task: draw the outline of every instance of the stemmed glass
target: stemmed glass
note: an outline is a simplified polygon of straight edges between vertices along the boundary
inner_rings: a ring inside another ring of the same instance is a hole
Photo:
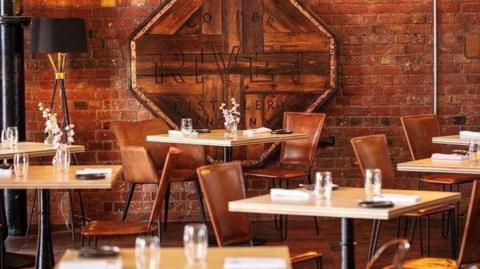
[[[16,177],[23,177],[27,176],[28,172],[29,164],[29,158],[27,154],[23,153],[19,153],[14,155],[14,172]]]
[[[135,260],[137,269],[155,269],[160,268],[160,241],[158,237],[154,236],[145,236],[141,237],[137,237],[135,244]]]
[[[208,247],[208,232],[206,224],[189,224],[185,226],[183,238],[184,242],[184,250],[186,259],[189,264],[202,262],[206,259]]]

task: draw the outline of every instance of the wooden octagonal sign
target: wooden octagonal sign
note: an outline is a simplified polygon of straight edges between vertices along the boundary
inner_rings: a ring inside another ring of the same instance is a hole
[[[241,118],[240,129],[261,127],[280,128],[284,111],[316,111],[335,93],[337,78],[336,44],[334,35],[321,19],[297,0],[171,0],[158,8],[130,37],[130,86],[133,93],[154,115],[163,119],[173,128],[177,128],[181,118],[193,118],[195,128],[223,128],[223,120],[219,108],[222,103],[234,98],[241,104]],[[235,151],[235,156],[256,163],[262,161],[270,155],[277,145],[260,145]]]

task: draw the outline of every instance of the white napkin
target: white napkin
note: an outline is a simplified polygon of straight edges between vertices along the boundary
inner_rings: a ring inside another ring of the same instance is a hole
[[[259,127],[261,128],[251,129],[243,130],[243,135],[247,136],[251,136],[255,134],[268,133],[270,133],[272,130],[268,128],[264,127]]]
[[[76,175],[83,175],[96,174],[100,174],[111,175],[112,173],[112,169],[110,168],[83,168],[85,169],[77,170],[76,171]]]
[[[310,197],[310,193],[306,191],[298,190],[283,189],[277,188],[272,188],[270,191],[270,195],[273,197],[290,198],[309,199]]]
[[[184,136],[182,131],[174,130],[168,130],[168,136],[170,137],[183,138]]]
[[[282,269],[287,267],[287,263],[284,258],[264,257],[227,257],[224,261],[224,269]]]
[[[460,131],[459,134],[460,138],[463,139],[480,139],[480,132],[466,131]]]
[[[451,160],[458,161],[467,160],[468,158],[468,156],[459,154],[449,154],[437,153],[433,153],[431,157],[432,160]]]
[[[375,201],[390,201],[394,203],[398,203],[402,204],[409,203],[415,203],[421,201],[421,197],[417,195],[409,195],[399,194],[385,193],[379,196],[376,196],[372,199]]]
[[[12,173],[12,169],[0,169],[0,176],[10,176]]]
[[[65,260],[60,262],[58,268],[61,269],[116,269],[123,269],[123,263],[121,258],[107,259],[95,259],[79,258],[72,260]]]

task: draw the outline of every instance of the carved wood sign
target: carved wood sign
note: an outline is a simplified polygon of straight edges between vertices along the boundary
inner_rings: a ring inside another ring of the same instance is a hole
[[[223,128],[223,120],[219,108],[220,104],[234,97],[240,102],[242,116],[240,128],[253,128],[262,126],[281,128],[283,111],[315,111],[335,93],[337,77],[336,45],[334,35],[316,15],[296,0],[171,0],[157,9],[130,37],[130,76],[131,90],[138,99],[158,117],[162,118],[175,129],[181,118],[193,118],[195,128]],[[261,145],[235,152],[238,158],[262,161],[272,152],[276,145],[270,146]]]

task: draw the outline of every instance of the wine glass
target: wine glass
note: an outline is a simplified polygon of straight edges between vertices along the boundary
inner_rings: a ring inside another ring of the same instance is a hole
[[[206,259],[208,247],[208,232],[206,224],[189,224],[185,226],[184,231],[183,239],[184,243],[184,250],[186,259],[189,264],[202,262]]]

